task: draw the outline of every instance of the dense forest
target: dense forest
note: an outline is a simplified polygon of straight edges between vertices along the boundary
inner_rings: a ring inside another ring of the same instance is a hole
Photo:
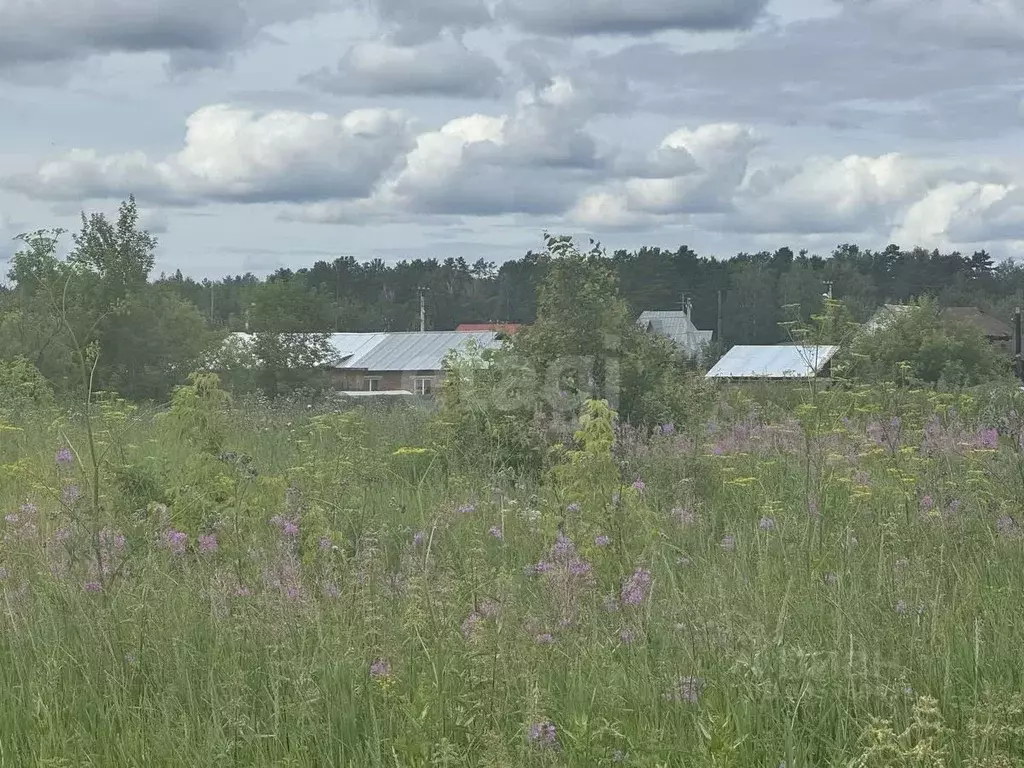
[[[635,314],[647,309],[679,309],[684,292],[692,299],[694,323],[700,328],[718,331],[724,345],[770,343],[786,339],[778,323],[789,316],[783,308],[799,305],[805,319],[817,309],[828,288],[847,305],[855,319],[863,320],[882,302],[902,303],[928,294],[944,305],[974,305],[1005,319],[1024,298],[1024,266],[1005,261],[997,264],[985,250],[968,255],[890,246],[879,252],[845,243],[824,257],[782,247],[773,252],[741,253],[725,260],[701,256],[684,245],[673,251],[647,247],[605,255],[618,277],[621,294]],[[461,322],[533,322],[536,310],[536,290],[545,269],[543,253],[531,253],[498,266],[482,259],[471,264],[461,258],[418,260],[387,264],[378,260],[363,263],[350,255],[304,268],[279,270],[262,280],[251,274],[198,282],[179,273],[161,276],[157,282],[198,307],[213,328],[237,330],[330,331],[414,330],[419,326],[419,288],[425,289],[428,329],[452,329]]]

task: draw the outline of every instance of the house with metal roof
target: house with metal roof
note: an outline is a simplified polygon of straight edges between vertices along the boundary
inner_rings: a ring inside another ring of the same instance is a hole
[[[349,392],[411,392],[415,394],[430,394],[436,391],[443,376],[445,358],[451,353],[469,348],[474,345],[486,349],[501,347],[500,333],[492,331],[463,332],[451,331],[424,331],[420,332],[380,333],[345,333],[327,334],[332,358],[323,361],[323,367],[327,369],[336,389]],[[251,345],[254,334],[235,333],[230,335],[226,344],[242,350]]]
[[[980,331],[990,342],[1008,348],[1013,332],[1009,324],[973,306],[952,306],[939,309],[939,316],[946,321],[971,325]],[[885,304],[876,311],[864,326],[865,330],[872,332],[886,327],[899,317],[912,310],[919,309],[916,305],[903,305]]]
[[[375,391],[407,390],[419,395],[435,393],[443,377],[444,361],[449,354],[475,346],[485,349],[493,349],[502,346],[499,334],[493,331],[462,332],[456,331],[426,331],[379,334],[385,338],[345,360],[331,371],[337,388],[344,390]]]
[[[671,340],[686,356],[693,358],[699,356],[706,345],[712,343],[713,331],[698,330],[691,320],[689,304],[684,310],[660,311],[654,311],[650,310],[642,312],[637,320],[637,324],[646,331],[664,336]]]
[[[831,361],[838,350],[838,346],[826,345],[819,346],[801,345],[743,345],[732,347],[705,376],[710,379],[752,380],[756,379],[795,380],[830,376]]]

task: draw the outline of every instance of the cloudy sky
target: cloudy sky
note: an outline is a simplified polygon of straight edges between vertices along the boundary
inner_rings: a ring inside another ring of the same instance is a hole
[[[16,233],[51,226],[75,228],[79,211],[111,211],[132,192],[161,242],[157,269],[206,276],[298,266],[342,254],[387,260],[448,255],[502,261],[538,246],[542,230],[594,236],[610,247],[688,245],[709,256],[787,245],[827,253],[838,243],[921,245],[1024,257],[1024,0],[89,0],[0,0],[0,262],[11,254]]]

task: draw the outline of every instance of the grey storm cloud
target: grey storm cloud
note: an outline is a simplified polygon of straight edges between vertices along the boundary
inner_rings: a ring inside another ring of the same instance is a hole
[[[500,95],[502,88],[502,72],[496,63],[483,53],[471,50],[455,38],[447,37],[433,41],[406,46],[384,40],[362,42],[352,46],[342,57],[334,69],[324,68],[304,76],[303,82],[318,89],[337,94],[428,96],[442,96],[472,98],[486,98]]]
[[[525,32],[558,37],[570,37],[586,35],[644,35],[663,30],[711,31],[749,28],[762,14],[769,0],[600,0],[495,0],[369,0],[371,6],[382,19],[394,26],[403,42],[420,42],[435,36],[444,29],[462,32],[491,25],[496,20]]]
[[[497,9],[498,18],[509,21],[521,29],[536,34],[559,36],[600,35],[644,35],[663,30],[682,30],[705,31],[748,28],[762,15],[768,0],[630,0],[562,0],[556,3],[549,0],[500,0]]]
[[[300,0],[288,3],[286,12],[261,0],[139,0],[0,0],[0,70],[22,68],[26,65],[69,61],[112,52],[162,52],[168,54],[171,68],[180,70],[222,63],[232,51],[246,44],[267,24],[298,18],[325,7],[323,0]]]
[[[1024,81],[1007,73],[1024,71],[1024,47],[1017,53],[1000,48],[980,49],[969,46],[938,45],[926,36],[901,33],[880,23],[857,6],[834,17],[793,23],[778,31],[760,33],[732,48],[684,52],[664,43],[642,42],[593,62],[594,70],[605,75],[630,77],[643,95],[643,106],[653,111],[696,118],[725,119],[781,125],[820,125],[835,129],[865,128],[927,138],[956,135],[966,138],[990,137],[1020,127],[1018,110]],[[982,81],[999,87],[977,88]]]

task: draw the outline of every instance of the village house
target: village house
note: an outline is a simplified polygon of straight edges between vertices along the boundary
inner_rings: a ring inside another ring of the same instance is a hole
[[[326,334],[335,359],[325,364],[335,389],[352,393],[384,393],[430,395],[437,391],[443,378],[445,358],[452,352],[468,349],[474,345],[484,349],[493,349],[501,346],[500,334],[494,331],[423,331],[419,332],[340,333]],[[251,337],[250,333],[236,333],[231,335],[230,343],[245,345]]]
[[[650,333],[656,333],[670,339],[683,354],[690,358],[698,358],[704,349],[712,341],[713,331],[707,330],[698,330],[691,320],[691,306],[687,300],[684,310],[654,311],[650,310],[642,312],[637,320],[638,326]]]

